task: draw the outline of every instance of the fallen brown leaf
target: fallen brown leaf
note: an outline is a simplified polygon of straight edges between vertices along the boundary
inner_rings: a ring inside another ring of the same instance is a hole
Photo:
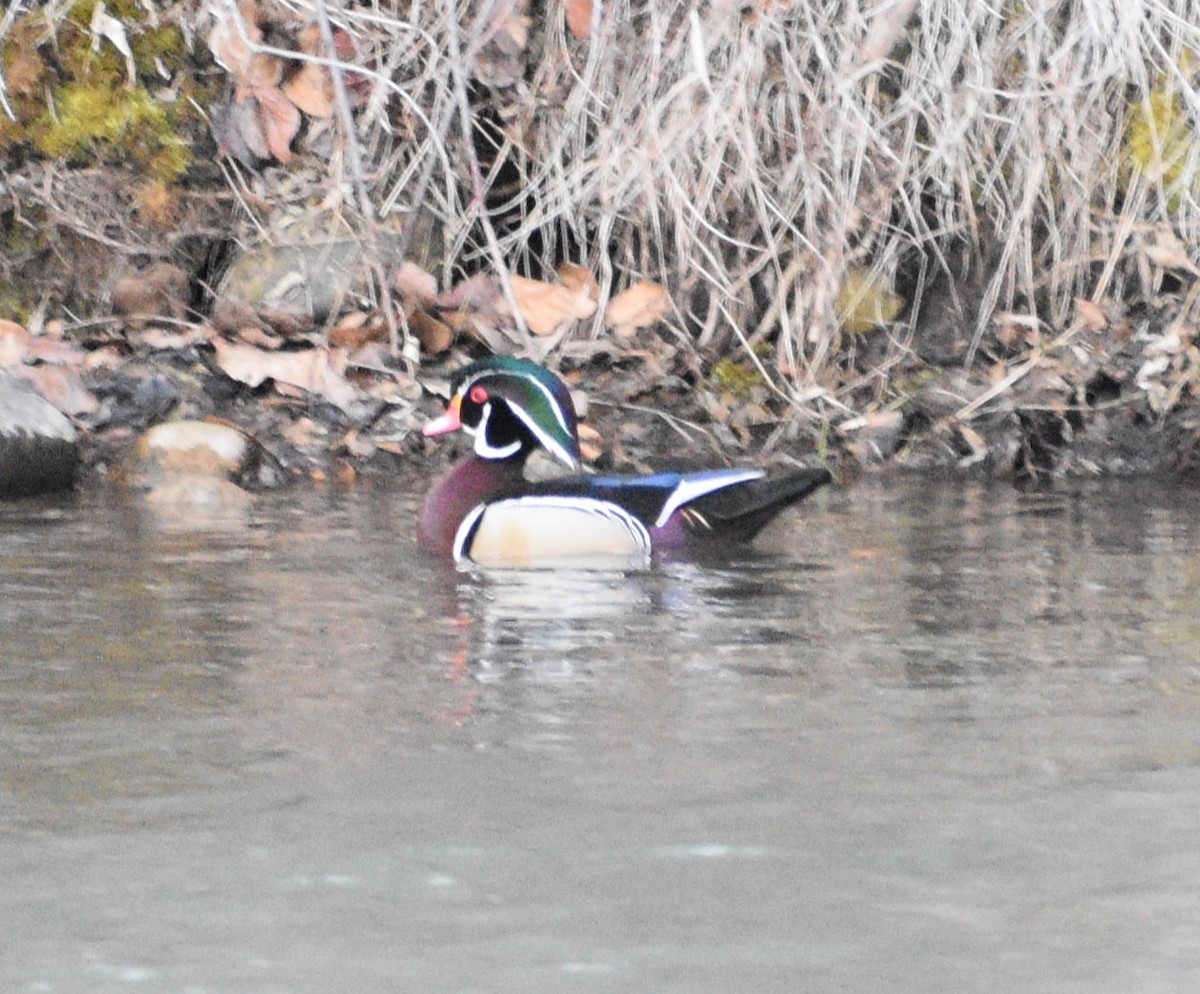
[[[241,343],[271,351],[275,351],[281,349],[285,343],[283,338],[258,325],[249,324],[239,327],[233,336]]]
[[[322,430],[313,419],[303,416],[296,419],[285,426],[281,433],[284,439],[294,447],[301,450],[319,448],[322,444]]]
[[[210,111],[210,123],[213,135],[220,151],[248,169],[256,169],[260,162],[269,159],[270,155],[258,116],[258,104],[252,97],[244,96],[237,100],[213,105]]]
[[[386,324],[367,312],[357,311],[346,315],[340,319],[337,325],[328,332],[327,341],[331,346],[352,349],[359,348],[368,343],[386,339],[388,334]]]
[[[252,162],[269,160],[272,156],[267,140],[263,118],[258,99],[252,93],[241,94],[232,104],[235,109],[232,120],[236,135],[250,152]]]
[[[317,118],[329,118],[333,116],[334,104],[333,83],[325,66],[306,61],[281,87],[282,93],[303,112]]]
[[[524,73],[524,54],[528,41],[530,19],[527,14],[529,0],[503,0],[487,8],[492,17],[491,22],[478,24],[479,37],[487,39],[476,55],[473,73],[476,78],[487,85],[500,87],[509,86],[521,79]]]
[[[435,298],[436,311],[441,320],[456,333],[479,334],[481,329],[501,323],[501,308],[503,308],[503,320],[509,320],[506,303],[503,299],[499,279],[492,274],[482,273],[471,277]]]
[[[589,297],[586,287],[573,290],[559,284],[553,284],[512,275],[511,280],[514,299],[522,317],[533,335],[549,335],[568,322],[589,317],[596,311],[597,303]]]
[[[43,398],[65,415],[78,416],[94,412],[99,406],[97,399],[84,385],[79,373],[72,367],[56,365],[41,364],[35,366],[21,365],[13,368],[12,372],[32,383]]]
[[[357,458],[369,458],[375,454],[376,446],[372,440],[361,435],[358,430],[352,428],[343,436],[342,445],[348,454]]]
[[[229,343],[219,338],[213,341],[219,367],[228,377],[255,388],[269,379],[324,398],[343,410],[347,410],[358,398],[354,388],[343,376],[344,356],[324,348],[317,348],[285,352],[268,352],[249,346]]]
[[[252,305],[236,298],[222,297],[215,302],[211,318],[212,323],[216,330],[231,337],[237,336],[240,330],[245,327],[256,326],[261,328],[265,327]]]
[[[659,284],[649,281],[640,281],[612,298],[605,309],[605,324],[621,335],[627,335],[638,329],[655,324],[669,313],[671,302],[666,290]]]
[[[1186,247],[1168,222],[1157,226],[1155,242],[1145,246],[1144,251],[1147,258],[1154,264],[1163,268],[1184,270],[1195,276],[1200,276],[1200,269],[1190,258]]]
[[[33,335],[20,324],[7,320],[0,320],[0,368],[11,368],[27,363],[39,363],[57,365],[82,365],[87,354],[71,343],[48,335]]]
[[[257,4],[252,0],[239,0],[237,13],[227,9],[218,14],[208,38],[209,49],[217,62],[239,81],[246,81],[251,76],[254,46],[262,42],[262,31],[258,24]]]
[[[156,326],[149,326],[135,334],[135,340],[153,350],[160,351],[179,351],[207,341],[211,333],[211,329],[201,326],[190,328],[180,332],[172,331]]]
[[[353,485],[356,482],[358,474],[353,465],[347,460],[343,458],[338,458],[333,461],[331,468],[331,476],[336,484],[344,487]]]
[[[502,293],[498,278],[492,274],[482,273],[473,276],[437,296],[436,303],[439,308],[450,310],[489,310],[494,308]]]
[[[602,456],[604,450],[602,436],[594,427],[581,423],[578,427],[581,454],[586,462],[594,462]]]
[[[423,310],[418,309],[413,311],[408,317],[409,328],[418,338],[423,352],[430,355],[438,354],[449,349],[454,339],[454,332],[447,324],[433,317]]]
[[[282,81],[286,65],[284,60],[279,56],[268,53],[255,53],[252,58],[248,72],[238,78],[238,83],[254,92],[264,89],[276,89]]]
[[[109,370],[126,365],[128,358],[127,351],[116,345],[110,345],[90,350],[86,354],[82,367],[86,374],[102,370]]]
[[[985,457],[988,451],[987,444],[979,433],[967,424],[959,423],[957,427],[958,432],[971,451],[971,456],[967,457],[969,462],[973,463]]]
[[[1108,321],[1103,309],[1096,303],[1081,297],[1076,297],[1074,301],[1076,312],[1085,329],[1096,332],[1102,331],[1108,326]]]
[[[169,317],[180,321],[186,316],[189,291],[189,279],[187,273],[170,263],[157,263],[140,272],[118,280],[111,292],[111,301],[114,313],[123,315],[147,317]]]
[[[8,368],[24,362],[27,343],[33,337],[21,324],[0,318],[0,368]]]
[[[556,268],[556,273],[559,283],[570,290],[585,290],[592,301],[598,301],[600,293],[600,287],[590,270],[584,267],[565,262],[559,264]]]
[[[299,108],[278,89],[274,87],[259,87],[254,89],[254,96],[258,102],[260,122],[269,152],[280,164],[286,164],[292,159],[291,144],[299,130],[302,122]]]
[[[593,0],[566,0],[565,7],[565,18],[568,29],[573,37],[582,42],[590,36],[593,11]]]
[[[393,285],[402,299],[422,307],[429,307],[434,303],[438,294],[436,278],[414,262],[404,261],[393,278]]]

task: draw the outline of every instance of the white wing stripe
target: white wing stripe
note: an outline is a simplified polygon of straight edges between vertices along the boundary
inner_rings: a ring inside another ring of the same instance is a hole
[[[662,527],[676,510],[682,506],[700,497],[738,483],[760,478],[765,475],[764,471],[756,469],[732,470],[715,476],[706,475],[695,478],[684,477],[664,504],[654,524],[655,527]]]

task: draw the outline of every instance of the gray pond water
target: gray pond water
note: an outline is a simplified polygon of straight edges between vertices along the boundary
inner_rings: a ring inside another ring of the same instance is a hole
[[[757,552],[723,564],[673,564],[642,575],[563,573],[462,574],[419,553],[410,539],[418,488],[263,497],[248,517],[198,532],[114,496],[0,506],[0,992],[177,992],[181,994],[423,992],[1122,992],[1193,991],[1200,976],[1200,493],[1152,481],[1029,494],[943,482],[887,481],[822,494],[771,532]]]

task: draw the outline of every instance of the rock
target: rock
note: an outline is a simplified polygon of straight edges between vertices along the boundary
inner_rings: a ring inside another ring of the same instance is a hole
[[[166,530],[178,532],[198,532],[240,530],[248,525],[254,501],[253,495],[231,481],[223,478],[206,476],[200,473],[180,473],[165,476],[153,486],[145,490],[143,497],[145,507],[150,511],[157,526]]]
[[[278,484],[278,468],[254,439],[233,425],[216,421],[179,420],[158,424],[141,435],[126,459],[122,475],[126,483],[142,490],[153,491],[169,486],[174,493],[178,479],[182,477],[197,481],[202,478],[221,479],[240,485],[272,486]]]
[[[246,527],[255,497],[243,485],[265,486],[278,484],[278,466],[252,437],[233,425],[216,421],[178,420],[155,425],[140,436],[118,470],[117,478],[136,490],[160,527],[174,531],[204,531]]]
[[[848,436],[846,448],[863,467],[886,462],[895,452],[902,439],[905,425],[903,415],[899,410],[871,412],[840,427],[839,431]]]
[[[142,319],[164,316],[181,322],[186,316],[189,292],[189,281],[188,274],[174,265],[159,262],[146,269],[118,280],[111,290],[111,300],[114,313]],[[141,321],[131,321],[131,326],[140,326]]]
[[[352,306],[359,298],[370,298],[371,275],[365,245],[357,238],[346,237],[330,238],[314,232],[308,237],[280,232],[269,240],[246,248],[234,259],[219,285],[213,316],[214,325],[227,333],[254,322],[255,317],[265,318],[267,325],[287,316],[304,325],[313,321],[320,323]],[[391,272],[402,264],[400,235],[382,229],[377,238],[385,270]],[[415,235],[410,244],[414,253],[423,245]],[[418,231],[426,231],[430,225],[417,223]]]
[[[36,392],[27,382],[7,372],[0,371],[0,497],[15,497],[70,488],[74,482],[79,459],[77,433],[70,421]]]

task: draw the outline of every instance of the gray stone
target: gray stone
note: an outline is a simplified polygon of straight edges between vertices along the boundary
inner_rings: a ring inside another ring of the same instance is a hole
[[[0,370],[0,498],[15,497],[70,488],[74,483],[79,457],[77,432],[69,420],[43,398],[25,380]]]
[[[316,232],[307,237],[285,232],[274,233],[268,240],[249,246],[238,254],[221,281],[217,297],[217,308],[240,304],[277,313],[321,321],[368,300],[371,277],[366,247],[360,239],[352,237],[329,238]],[[434,224],[424,213],[418,217],[406,257],[423,266],[433,246],[441,243],[433,237]],[[404,259],[400,234],[382,229],[376,235],[384,270],[391,276]]]

